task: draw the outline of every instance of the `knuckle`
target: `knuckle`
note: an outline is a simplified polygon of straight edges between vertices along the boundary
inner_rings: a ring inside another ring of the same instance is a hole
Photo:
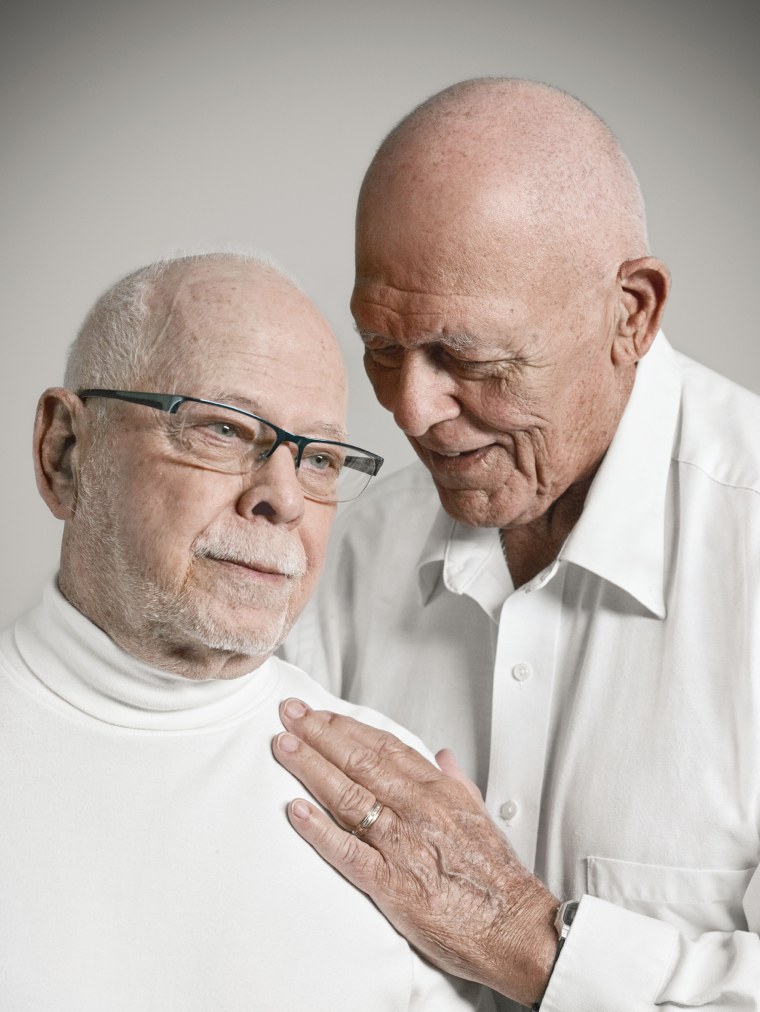
[[[389,732],[382,732],[378,737],[376,749],[378,756],[383,759],[392,760],[398,756],[408,754],[409,748],[394,735]]]
[[[354,837],[345,834],[339,845],[339,858],[341,865],[354,867],[360,866],[362,861],[361,850],[359,843]]]
[[[309,722],[305,731],[308,736],[308,740],[313,744],[319,743],[330,731],[333,726],[332,714],[326,711],[314,710],[309,715]]]
[[[346,759],[345,770],[350,776],[361,778],[367,776],[371,776],[378,772],[381,761],[380,757],[374,749],[363,746],[354,745],[348,753]]]
[[[350,836],[345,836],[341,845],[340,858],[340,867],[347,873],[354,884],[371,894],[378,886],[377,853],[371,848]]]
[[[350,814],[352,816],[359,812],[362,812],[373,803],[366,789],[360,784],[350,781],[343,787],[339,801],[340,810]]]

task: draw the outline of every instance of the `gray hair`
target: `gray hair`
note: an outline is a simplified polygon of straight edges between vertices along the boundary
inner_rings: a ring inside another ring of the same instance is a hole
[[[142,267],[120,279],[101,296],[88,314],[69,350],[64,380],[65,387],[75,391],[86,388],[127,388],[148,371],[155,346],[156,335],[150,325],[152,299],[163,282],[200,264],[248,264],[270,270],[298,288],[298,285],[267,257],[241,252],[210,251],[163,259]]]

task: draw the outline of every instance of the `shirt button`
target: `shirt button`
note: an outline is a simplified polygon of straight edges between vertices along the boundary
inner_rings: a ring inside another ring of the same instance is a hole
[[[512,669],[512,677],[519,682],[527,681],[532,675],[533,671],[531,665],[525,662],[521,662],[514,665]]]
[[[508,800],[501,805],[499,811],[501,818],[507,822],[510,822],[516,815],[518,811],[518,806],[514,800]]]

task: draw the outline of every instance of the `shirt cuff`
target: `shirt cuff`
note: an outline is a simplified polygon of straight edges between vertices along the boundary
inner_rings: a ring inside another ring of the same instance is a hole
[[[650,1012],[670,972],[678,950],[678,932],[674,926],[590,896],[584,896],[553,972],[541,1006],[541,1012],[620,1012]]]

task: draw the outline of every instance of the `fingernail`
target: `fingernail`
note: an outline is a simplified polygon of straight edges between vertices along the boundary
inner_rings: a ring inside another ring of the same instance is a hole
[[[295,736],[286,732],[280,734],[278,738],[278,747],[283,751],[290,753],[295,752],[299,746],[299,739]]]
[[[284,707],[284,713],[291,718],[299,718],[306,714],[307,710],[306,706],[300,700],[293,698],[286,700]]]
[[[294,800],[291,805],[291,814],[298,819],[306,820],[310,814],[309,806],[303,800]]]

